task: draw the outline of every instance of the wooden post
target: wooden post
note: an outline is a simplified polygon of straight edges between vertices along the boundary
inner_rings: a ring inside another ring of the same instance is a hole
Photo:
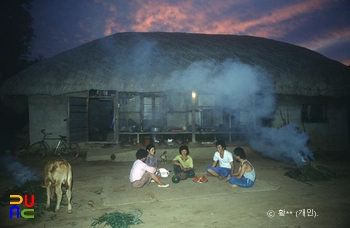
[[[194,91],[192,91],[192,142],[196,142],[195,135],[195,130],[196,132],[195,125],[195,114],[196,98],[196,92]]]

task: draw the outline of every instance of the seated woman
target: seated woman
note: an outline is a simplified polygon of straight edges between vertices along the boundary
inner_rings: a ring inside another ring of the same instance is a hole
[[[189,150],[187,146],[183,145],[179,147],[179,155],[178,155],[174,158],[172,162],[173,166],[174,174],[176,175],[182,172],[186,173],[188,178],[192,178],[195,177],[195,174],[193,166],[193,160],[191,156],[189,156]]]
[[[156,168],[156,173],[155,173],[158,178],[159,180],[161,176],[159,172],[158,166],[158,162],[156,154],[156,149],[154,145],[152,144],[148,144],[146,147],[148,154],[146,158],[145,163],[149,166]]]
[[[170,184],[165,184],[159,180],[155,174],[156,168],[150,166],[144,163],[148,154],[148,152],[147,151],[143,149],[139,149],[136,153],[136,160],[133,165],[131,169],[129,179],[133,187],[138,188],[140,188],[144,186],[150,184],[151,180],[155,181],[158,185],[158,187],[168,187],[169,185]]]
[[[154,145],[152,144],[148,144],[146,147],[146,149],[148,153],[147,157],[145,161],[145,162],[148,166],[155,167],[156,169],[158,168],[158,164],[157,157],[155,154],[156,154],[156,149]]]

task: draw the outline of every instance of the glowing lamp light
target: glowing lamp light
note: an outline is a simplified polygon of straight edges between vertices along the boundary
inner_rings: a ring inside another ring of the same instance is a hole
[[[192,99],[195,100],[196,98],[196,92],[194,91],[192,91]]]

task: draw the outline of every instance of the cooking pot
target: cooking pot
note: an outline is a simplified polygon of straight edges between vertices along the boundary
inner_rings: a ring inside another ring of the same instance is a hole
[[[159,132],[163,129],[161,128],[163,127],[152,126],[148,127],[148,131],[153,132]]]

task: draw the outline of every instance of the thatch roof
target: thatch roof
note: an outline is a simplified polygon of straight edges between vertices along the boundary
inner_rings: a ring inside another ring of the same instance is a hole
[[[263,38],[247,36],[176,33],[153,32],[151,33],[119,33],[87,43],[37,63],[19,73],[5,82],[1,88],[1,94],[20,94],[29,95],[40,94],[57,95],[94,89],[137,92],[162,91],[167,79],[171,77],[174,71],[180,71],[197,61],[214,61],[219,63],[229,59],[261,68],[273,76],[276,94],[292,94],[312,96],[324,95],[329,96],[349,96],[350,86],[350,68],[336,61],[331,60],[313,51],[298,46]]]

